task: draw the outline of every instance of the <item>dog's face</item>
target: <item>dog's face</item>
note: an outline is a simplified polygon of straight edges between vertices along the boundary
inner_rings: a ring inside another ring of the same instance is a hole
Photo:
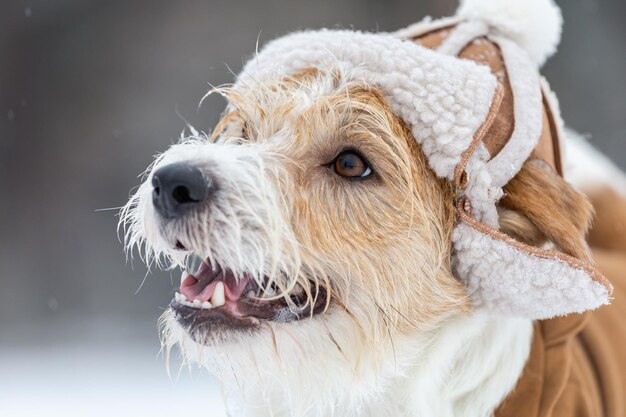
[[[183,264],[191,254],[205,260],[199,271],[183,275],[180,291],[163,320],[168,344],[179,343],[188,356],[197,358],[198,352],[246,346],[250,351],[261,350],[263,345],[286,351],[279,341],[291,346],[303,362],[332,350],[354,370],[359,355],[388,350],[394,336],[424,331],[441,320],[467,309],[466,293],[450,272],[450,236],[454,222],[452,190],[446,182],[436,179],[406,126],[396,117],[377,89],[336,70],[308,69],[252,89],[238,88],[222,92],[231,103],[211,138],[198,137],[173,146],[158,158],[144,183],[123,212],[129,246],[144,243],[148,262],[161,258]]]
[[[454,225],[454,191],[448,182],[436,178],[407,127],[393,112],[378,89],[337,70],[309,69],[256,86],[218,90],[230,101],[226,112],[211,137],[197,134],[170,148],[154,162],[143,185],[122,211],[121,224],[126,227],[126,247],[143,246],[146,262],[184,265],[190,257],[203,260],[199,270],[184,272],[179,291],[162,319],[163,340],[167,350],[178,344],[187,360],[200,362],[245,398],[254,391],[268,411],[315,408],[322,396],[331,411],[334,403],[361,404],[371,402],[391,378],[413,369],[433,333],[446,321],[469,311],[467,292],[451,272],[451,236]],[[587,201],[556,174],[530,161],[505,188],[506,196],[499,208],[501,231],[536,246],[550,242],[566,253],[585,256],[584,235],[592,213]],[[296,397],[285,396],[284,392],[298,392]]]

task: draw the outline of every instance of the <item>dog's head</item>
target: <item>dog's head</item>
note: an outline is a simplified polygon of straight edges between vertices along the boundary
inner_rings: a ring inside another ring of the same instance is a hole
[[[306,338],[324,339],[335,344],[348,333],[363,346],[376,345],[374,338],[387,337],[390,330],[422,329],[467,308],[466,293],[450,269],[451,235],[454,224],[453,189],[447,182],[436,178],[406,125],[394,114],[378,89],[337,70],[309,68],[251,89],[219,90],[229,101],[229,107],[211,137],[189,139],[172,147],[158,158],[125,214],[130,224],[129,243],[145,241],[146,258],[185,264],[185,257],[195,256],[204,260],[198,271],[184,273],[180,291],[166,316],[166,333],[204,345],[221,345],[252,338],[271,338],[272,333],[298,331],[303,325],[316,328]],[[310,346],[314,340],[298,339],[303,346]]]
[[[395,115],[378,89],[337,70],[311,68],[251,89],[219,90],[230,100],[227,110],[211,137],[194,137],[173,146],[157,159],[144,182],[123,213],[130,245],[143,243],[148,262],[167,262],[184,265],[189,256],[204,260],[198,271],[186,271],[175,299],[160,321],[166,350],[177,344],[188,361],[201,363],[223,381],[246,381],[246,386],[267,392],[299,391],[295,404],[280,404],[291,409],[314,404],[321,395],[329,398],[358,393],[361,402],[379,388],[381,372],[394,373],[399,369],[387,359],[397,354],[399,363],[408,367],[410,357],[400,353],[404,342],[414,356],[427,344],[415,344],[415,336],[425,335],[443,321],[469,311],[469,300],[461,282],[451,273],[451,236],[454,225],[453,189],[447,181],[436,178],[406,125]]]

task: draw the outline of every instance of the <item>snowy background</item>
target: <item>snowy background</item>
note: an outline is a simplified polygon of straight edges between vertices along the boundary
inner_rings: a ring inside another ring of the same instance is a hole
[[[147,274],[144,265],[126,263],[115,230],[115,212],[98,210],[122,205],[155,152],[162,150],[180,134],[185,119],[205,130],[215,122],[223,105],[219,98],[210,100],[198,112],[197,103],[209,86],[232,80],[226,64],[238,72],[243,58],[253,52],[257,37],[263,42],[294,29],[334,26],[383,31],[398,29],[426,15],[445,16],[455,10],[455,0],[271,0],[160,1],[146,0],[0,0],[0,416],[63,416],[168,417],[176,413],[221,417],[224,413],[217,384],[201,371],[173,366],[171,379],[166,372],[164,359],[160,353],[155,321],[172,297],[174,286],[168,273]],[[626,168],[626,47],[626,3],[620,0],[562,0],[566,24],[561,52],[546,65],[544,72],[559,96],[568,125],[592,135],[592,141]]]

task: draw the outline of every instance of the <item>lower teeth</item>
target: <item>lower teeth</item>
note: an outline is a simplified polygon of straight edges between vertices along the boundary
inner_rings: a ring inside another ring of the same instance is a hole
[[[208,301],[201,302],[201,301],[196,299],[192,302],[187,300],[186,296],[177,292],[175,294],[175,301],[185,306],[198,309],[209,309],[213,308],[212,304]]]

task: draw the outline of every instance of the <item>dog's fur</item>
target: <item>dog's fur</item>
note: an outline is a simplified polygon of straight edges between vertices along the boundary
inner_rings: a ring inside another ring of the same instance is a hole
[[[200,210],[180,221],[164,224],[155,213],[150,201],[150,176],[122,213],[122,222],[127,225],[127,246],[144,245],[146,261],[180,263],[191,252],[259,280],[267,274],[280,290],[274,297],[287,297],[292,291],[305,291],[311,304],[318,297],[317,284],[330,291],[324,313],[288,323],[264,322],[260,331],[208,334],[192,338],[168,311],[162,316],[163,340],[167,350],[177,344],[187,360],[201,363],[220,379],[232,416],[489,416],[515,385],[529,354],[532,331],[531,320],[486,316],[473,312],[466,292],[451,271],[451,235],[455,221],[453,188],[447,181],[436,178],[406,125],[393,113],[378,89],[335,68],[311,69],[263,84],[262,88],[233,90],[216,89],[230,101],[226,113],[210,138],[197,134],[174,146],[158,158],[151,171],[172,162],[189,161],[217,180],[218,194]],[[506,188],[499,210],[502,231],[533,246],[552,246],[583,259],[589,258],[585,237],[593,210],[586,198],[539,161],[528,161]],[[375,174],[361,181],[339,178],[327,165],[344,149],[357,149],[371,165]],[[181,241],[189,252],[173,250],[176,241]]]

